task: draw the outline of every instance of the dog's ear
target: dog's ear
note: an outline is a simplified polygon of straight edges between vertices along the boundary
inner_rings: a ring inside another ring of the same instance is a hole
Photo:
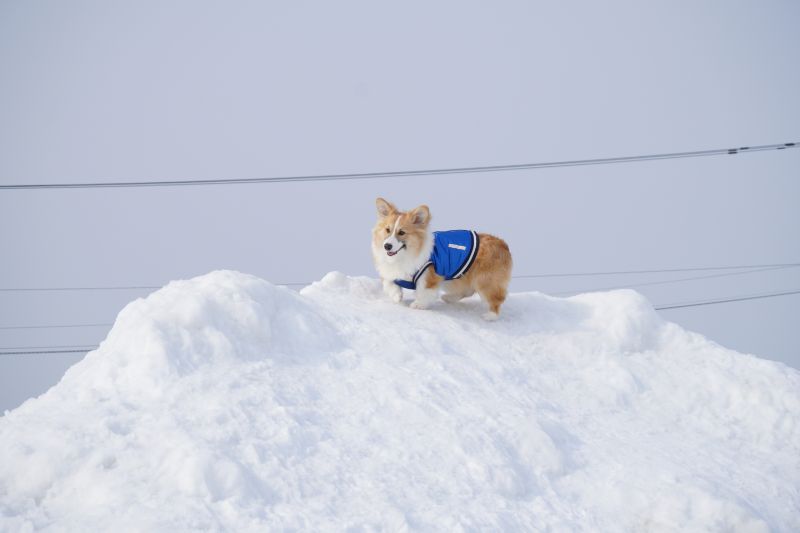
[[[425,205],[421,205],[409,212],[409,216],[413,224],[422,226],[426,226],[429,222],[431,218],[429,208]]]
[[[385,217],[391,214],[397,213],[397,208],[392,204],[384,199],[380,197],[376,199],[376,204],[377,210],[379,217]]]

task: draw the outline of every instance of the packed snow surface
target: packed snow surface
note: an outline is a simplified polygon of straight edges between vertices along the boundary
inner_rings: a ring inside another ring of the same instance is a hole
[[[560,300],[537,293],[512,294],[498,323],[483,322],[478,299],[417,311],[385,301],[378,280],[333,274],[297,293],[240,273],[221,271],[174,283],[125,307],[104,343],[69,370],[57,386],[0,418],[0,530],[107,531],[267,530],[616,531],[800,531],[800,373],[784,365],[733,352],[661,319],[644,298],[632,291],[593,293]]]

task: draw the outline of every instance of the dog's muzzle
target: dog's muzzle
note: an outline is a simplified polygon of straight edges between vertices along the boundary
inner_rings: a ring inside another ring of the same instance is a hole
[[[385,251],[387,251],[387,255],[391,257],[392,256],[396,255],[398,253],[406,247],[405,243],[403,243],[401,247],[394,251],[391,251],[392,245],[388,243],[384,244]]]

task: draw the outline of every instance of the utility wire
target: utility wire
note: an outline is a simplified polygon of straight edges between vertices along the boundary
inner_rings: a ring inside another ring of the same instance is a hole
[[[21,292],[66,291],[107,291],[116,290],[151,290],[164,288],[162,286],[95,286],[91,287],[30,287],[16,288],[10,287],[4,288],[0,288],[0,292]],[[284,283],[275,283],[276,286],[305,286],[312,282],[286,282]]]
[[[682,308],[700,306],[721,304],[724,303],[745,301],[789,295],[800,294],[800,289],[788,291],[765,294],[760,294],[745,296],[722,299],[703,301],[659,305],[654,307],[657,310],[665,310]]]
[[[665,280],[624,285],[591,288],[587,289],[556,292],[550,294],[557,296],[616,289],[675,283],[706,279],[741,275],[796,267],[800,266],[800,263],[783,264],[763,266],[759,268],[738,272],[715,274],[669,280]],[[25,329],[77,328],[88,327],[111,327],[114,323],[96,323],[90,324],[44,325],[28,325],[0,326],[0,330]],[[670,269],[639,271],[616,272],[612,274],[623,273],[678,272],[704,270],[721,270],[739,268],[745,268],[741,266],[733,266],[729,267],[707,267],[691,269]],[[559,276],[576,276],[606,274],[612,273],[604,273],[578,274],[565,274]],[[519,276],[519,278],[526,278],[546,276],[552,275],[533,275],[529,276]],[[7,289],[11,290],[51,290],[49,289]],[[67,290],[81,290],[84,288],[61,288]],[[306,285],[311,283],[296,283]],[[106,287],[111,290],[116,287]]]
[[[97,323],[95,324],[81,324],[59,325],[28,325],[6,326],[0,326],[0,330],[19,329],[39,329],[62,328],[70,328],[93,327],[104,327],[113,326],[113,323]]]
[[[550,294],[554,296],[560,296],[570,294],[574,294],[612,290],[627,288],[633,288],[647,286],[677,283],[689,281],[735,276],[768,271],[780,270],[793,267],[787,266],[762,268],[737,272],[729,272],[725,273],[708,275],[666,280],[639,283],[623,285],[608,286],[604,287],[556,292]]]
[[[44,346],[22,346],[0,347],[0,351],[9,350],[40,350],[63,349],[94,349],[99,346],[88,343],[84,344],[72,345]]]
[[[800,266],[800,263],[793,263],[759,264],[728,266],[717,266],[707,267],[685,268],[656,269],[644,270],[610,271],[581,272],[575,273],[562,273],[522,275],[512,276],[513,279],[517,279],[559,277],[576,277],[589,276],[612,275],[644,274],[655,273],[685,272],[698,271],[727,270],[782,267],[787,267]]]
[[[6,352],[4,351],[0,352],[0,356],[9,355],[24,355],[47,354],[56,354],[79,353],[86,353],[92,350],[90,349],[75,349],[71,350],[50,350],[28,351],[16,351]]]
[[[724,155],[731,155],[758,151],[781,150],[797,147],[797,142],[786,143],[744,147],[642,155],[618,157],[502,165],[445,168],[418,170],[409,170],[378,172],[309,175],[274,177],[166,180],[116,182],[53,183],[45,184],[22,184],[0,185],[0,190],[23,189],[65,189],[112,188],[204,185],[220,185],[266,183],[378,179],[415,176],[495,172],[607,164]]]
[[[36,287],[14,288],[0,288],[0,292],[15,292],[38,291],[90,291],[113,290],[149,290],[161,288],[163,286],[104,286],[100,287]]]
[[[680,268],[640,270],[583,272],[571,273],[552,273],[521,275],[512,276],[512,279],[576,277],[657,273],[668,273],[721,270],[762,269],[793,267],[800,266],[800,262],[790,263],[762,264],[714,266],[706,267]],[[151,290],[163,288],[160,286],[93,286],[89,287],[46,287],[0,288],[0,292],[56,291],[91,291],[114,290]],[[314,282],[292,282],[276,283],[277,286],[307,286]]]
[[[666,310],[698,306],[713,305],[776,297],[796,294],[800,294],[800,289],[789,291],[736,297],[720,299],[682,303],[658,305],[653,308],[656,310]],[[79,353],[84,353],[97,348],[97,345],[80,349],[40,350],[34,350],[32,346],[30,350],[10,351],[0,351],[0,356],[5,355],[25,355],[48,354]]]

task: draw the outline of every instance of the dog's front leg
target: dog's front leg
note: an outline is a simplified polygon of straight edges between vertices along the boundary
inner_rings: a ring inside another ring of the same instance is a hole
[[[383,289],[385,294],[395,303],[401,303],[403,295],[402,292],[402,288],[395,283],[394,280],[389,280],[383,279]]]
[[[431,304],[437,300],[438,296],[438,288],[430,289],[418,286],[415,292],[415,300],[411,303],[410,307],[417,309],[425,309],[429,308]]]
[[[415,292],[415,300],[411,305],[412,308],[419,309],[427,309],[434,302],[438,299],[439,287],[440,278],[434,274],[431,274],[432,269],[428,269],[420,278],[417,282],[417,286]]]

